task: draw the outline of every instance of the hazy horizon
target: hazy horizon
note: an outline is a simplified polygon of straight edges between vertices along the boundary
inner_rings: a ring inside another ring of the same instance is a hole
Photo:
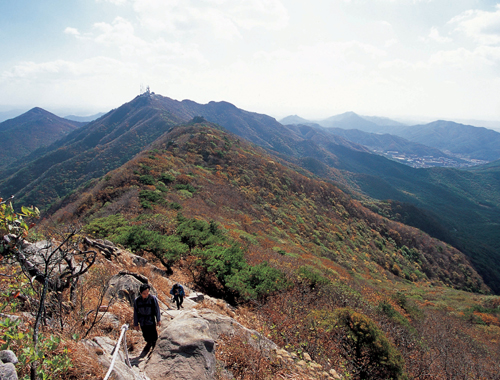
[[[488,120],[466,119],[444,119],[429,117],[411,116],[413,115],[401,116],[371,115],[364,115],[351,110],[335,114],[331,114],[325,117],[305,117],[296,114],[280,115],[270,113],[269,115],[279,121],[289,116],[298,116],[312,122],[324,120],[329,117],[340,115],[346,113],[353,112],[363,117],[377,117],[386,118],[409,125],[423,124],[438,120],[446,120],[458,123],[487,128],[500,132],[500,120]],[[69,116],[84,117],[93,116],[99,114],[105,114],[113,109],[94,111],[82,111],[77,108],[51,109],[40,107],[60,117],[64,118]],[[39,106],[35,105],[27,108],[18,108],[8,109],[0,105],[0,123],[6,120],[14,118],[23,114],[34,108]],[[246,111],[255,112],[253,109],[245,109]]]

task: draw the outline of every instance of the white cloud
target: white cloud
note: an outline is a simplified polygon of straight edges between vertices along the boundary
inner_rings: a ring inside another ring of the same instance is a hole
[[[435,41],[439,43],[447,43],[452,41],[452,39],[448,37],[441,36],[437,28],[436,27],[432,27],[428,36],[428,39]]]
[[[491,12],[480,10],[469,10],[460,14],[449,21],[449,24],[456,25],[456,30],[463,33],[468,37],[483,45],[495,45],[500,43],[500,4],[498,4],[495,11]]]
[[[126,0],[96,0],[97,3],[103,2],[107,2],[117,5],[122,5],[126,3],[128,1]]]
[[[76,62],[64,60],[59,60],[37,63],[28,61],[19,63],[10,70],[3,72],[1,76],[2,80],[11,79],[29,79],[42,78],[48,81],[61,81],[77,77],[94,76],[109,75],[123,70],[128,66],[121,61],[105,57],[95,57],[80,62]]]
[[[435,70],[439,70],[448,71],[452,70],[465,71],[473,75],[483,75],[483,73],[500,65],[500,47],[482,46],[471,50],[462,47],[452,50],[444,50],[438,51],[430,55],[428,59],[412,62],[401,59],[389,60],[380,63],[379,67],[382,69],[396,69],[415,70],[424,69],[428,71]]]
[[[232,39],[241,37],[241,31],[256,28],[261,28],[269,30],[278,30],[287,26],[289,17],[286,9],[280,0],[173,0],[169,1],[161,0],[132,0],[136,11],[143,26],[155,31],[163,31],[180,34],[197,32],[198,33],[211,33],[217,38]]]
[[[75,36],[80,36],[80,35],[79,31],[75,28],[69,27],[67,27],[64,31],[65,34],[69,34]]]
[[[126,101],[130,100],[138,91],[138,85],[143,79],[139,74],[138,65],[100,56],[80,61],[57,60],[38,63],[28,61],[19,63],[9,70],[0,73],[0,87],[4,90],[0,94],[0,104],[21,104],[31,106],[35,105],[46,108],[64,106],[78,107],[83,105],[94,110],[104,110],[108,108],[115,107]]]
[[[106,53],[112,57],[114,48],[119,52],[121,58],[126,61],[154,63],[165,62],[174,62],[193,65],[206,65],[208,62],[201,52],[196,44],[191,43],[167,42],[163,38],[159,38],[152,40],[146,40],[137,36],[134,27],[131,22],[121,17],[116,17],[112,23],[99,22],[93,25],[93,33],[86,33],[86,39],[95,42],[98,46],[102,46],[108,49]],[[76,34],[71,32],[67,32],[79,38],[81,33]],[[66,28],[71,30],[75,28]]]

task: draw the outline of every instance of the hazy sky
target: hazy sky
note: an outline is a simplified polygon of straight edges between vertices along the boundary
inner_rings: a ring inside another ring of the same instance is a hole
[[[251,111],[266,113],[278,117],[294,114],[309,118],[321,118],[349,111],[365,115],[390,116],[424,116],[449,119],[468,118],[500,121],[500,1],[474,0],[131,0],[1,0],[0,8],[0,109],[39,106],[55,112],[63,108],[87,114],[114,108],[138,95],[141,84],[149,85],[153,92],[179,100],[190,99],[201,103],[224,100]]]

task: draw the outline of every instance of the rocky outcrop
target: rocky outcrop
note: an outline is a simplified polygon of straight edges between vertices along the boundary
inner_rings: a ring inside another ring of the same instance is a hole
[[[18,363],[17,357],[12,350],[5,350],[0,352],[0,380],[18,380],[17,372],[14,364]]]
[[[112,277],[109,281],[106,296],[110,299],[114,298],[123,299],[129,302],[130,306],[133,306],[134,300],[140,295],[139,289],[142,284],[148,283],[148,279],[140,274],[122,271],[118,274]],[[150,283],[151,288],[150,293],[156,296],[156,291]]]
[[[249,343],[268,353],[277,348],[275,344],[254,330],[247,329],[232,318],[217,313],[210,309],[190,310],[174,313],[175,318],[170,321],[160,335],[157,345],[145,367],[145,371],[151,379],[159,379],[168,378],[183,380],[193,379],[208,380],[213,380],[215,371],[215,342],[223,335],[241,334],[247,338]]]
[[[179,316],[170,322],[160,335],[157,345],[149,361],[146,366],[146,374],[153,379],[167,379],[188,380],[192,379],[203,380],[213,380],[215,371],[215,343],[210,334],[210,326],[208,322],[201,318],[192,318],[184,319]]]

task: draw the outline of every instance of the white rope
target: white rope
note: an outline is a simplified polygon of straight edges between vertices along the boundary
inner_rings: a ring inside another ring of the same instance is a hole
[[[114,352],[110,367],[104,379],[104,380],[108,380],[113,370],[115,362],[119,352],[119,347],[122,339],[129,326],[128,324],[124,324],[121,329],[122,331],[118,341],[113,351]],[[128,352],[127,354],[127,360],[128,358]]]
[[[126,334],[125,334],[123,342],[123,348],[125,352],[126,358],[126,360],[125,361],[129,368],[132,368],[131,364],[129,359],[128,350],[126,339]]]

